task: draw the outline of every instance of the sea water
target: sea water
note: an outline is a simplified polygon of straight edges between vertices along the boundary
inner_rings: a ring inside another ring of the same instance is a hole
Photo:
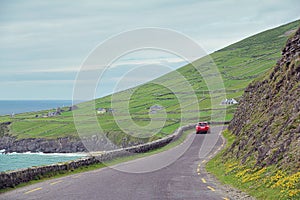
[[[39,166],[53,164],[60,162],[64,162],[72,160],[75,160],[86,156],[86,154],[76,153],[54,153],[50,154],[40,153],[16,153],[2,154],[3,150],[0,150],[0,172],[11,170],[21,169],[35,166]]]
[[[62,162],[73,160],[86,156],[82,154],[55,154],[33,153],[17,153],[3,154],[4,150],[0,150],[0,172],[9,170],[13,170],[35,166],[47,165]],[[73,102],[70,100],[0,100],[0,115],[7,115],[13,113],[17,114],[18,113],[29,112],[34,111],[45,110],[59,107],[70,106]]]
[[[69,106],[73,103],[72,102],[71,100],[0,100],[0,115],[9,115],[13,113],[15,114],[27,112],[37,111],[51,109],[59,107]]]

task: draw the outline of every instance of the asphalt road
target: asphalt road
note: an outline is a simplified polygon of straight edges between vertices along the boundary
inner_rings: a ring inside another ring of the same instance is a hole
[[[176,147],[161,153],[109,167],[51,180],[20,188],[0,195],[0,200],[34,200],[81,200],[111,200],[130,200],[159,199],[166,200],[180,199],[215,200],[230,199],[225,197],[220,189],[218,189],[217,185],[210,181],[203,169],[205,162],[211,157],[213,153],[223,145],[223,140],[218,136],[220,132],[220,127],[213,127],[211,134],[190,134],[184,142]],[[176,159],[176,155],[182,155],[183,155]],[[171,163],[175,157],[175,162]]]

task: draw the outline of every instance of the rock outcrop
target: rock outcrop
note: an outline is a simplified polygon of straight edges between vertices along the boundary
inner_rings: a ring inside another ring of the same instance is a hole
[[[255,81],[247,87],[232,121],[228,127],[237,137],[230,149],[224,154],[229,157],[234,156],[243,163],[255,162],[255,166],[262,167],[272,165],[292,172],[299,171],[300,167],[300,29],[298,29],[294,36],[290,38],[282,52],[282,57],[277,64],[268,75],[259,81]]]
[[[5,149],[5,153],[18,152],[18,153],[29,152],[34,152],[55,153],[65,153],[84,152],[87,150],[86,149],[81,141],[78,139],[68,137],[53,139],[34,138],[22,139],[16,139],[16,137],[8,136],[7,135],[0,138],[0,149]]]

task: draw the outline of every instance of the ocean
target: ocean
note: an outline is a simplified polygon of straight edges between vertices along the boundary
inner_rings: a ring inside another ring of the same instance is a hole
[[[9,115],[13,113],[17,114],[20,113],[35,111],[45,110],[60,107],[68,106],[72,105],[72,100],[0,100],[0,115]]]
[[[39,166],[53,164],[60,162],[63,162],[77,159],[86,156],[85,154],[74,153],[74,154],[70,153],[66,154],[58,153],[49,154],[39,153],[18,153],[2,154],[0,150],[0,172],[11,170],[21,169],[35,166]]]
[[[0,171],[12,170],[31,167],[34,166],[38,166],[52,164],[77,159],[84,156],[83,154],[54,154],[32,153],[20,153],[2,154],[2,151],[0,149]],[[17,114],[20,113],[35,111],[45,110],[60,107],[69,106],[73,105],[71,100],[0,100],[0,115],[7,115],[13,113]]]

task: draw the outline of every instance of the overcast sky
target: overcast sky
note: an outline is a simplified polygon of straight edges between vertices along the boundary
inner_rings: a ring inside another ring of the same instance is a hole
[[[72,99],[73,83],[81,64],[91,51],[100,43],[113,36],[122,32],[138,28],[149,27],[156,27],[172,29],[188,36],[201,45],[206,52],[210,53],[235,42],[259,32],[299,19],[300,4],[298,0],[192,0],[153,0],[149,1],[137,0],[131,1],[73,0],[0,0],[0,99]],[[150,54],[145,54],[128,56],[117,64],[124,68],[140,64],[149,64],[157,61],[170,64],[171,68],[177,68],[185,63],[181,60],[166,54]],[[122,74],[112,73],[107,77],[107,85],[111,84]],[[103,86],[102,91],[96,94],[100,97],[110,92]]]

